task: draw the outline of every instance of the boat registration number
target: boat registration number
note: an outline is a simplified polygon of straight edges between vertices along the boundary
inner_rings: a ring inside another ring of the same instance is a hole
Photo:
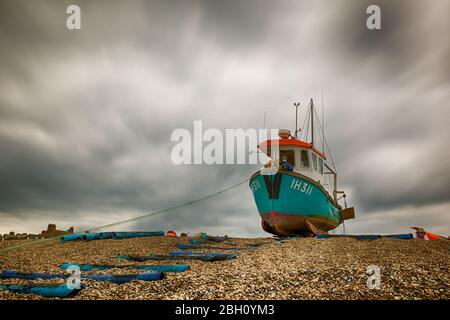
[[[313,189],[312,185],[309,184],[298,179],[293,179],[291,185],[291,189],[297,190],[309,196],[310,195],[311,195]]]
[[[255,179],[251,182],[250,186],[252,191],[255,192],[261,188],[261,186],[260,182],[256,179]]]

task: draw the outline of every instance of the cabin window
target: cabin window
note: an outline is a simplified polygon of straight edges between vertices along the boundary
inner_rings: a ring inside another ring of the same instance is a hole
[[[284,156],[285,157],[286,157],[287,162],[293,166],[295,166],[295,160],[294,151],[292,150],[280,150],[280,161],[282,161]]]
[[[312,162],[314,171],[317,171],[317,156],[314,152],[310,153],[312,154]]]
[[[300,166],[304,168],[308,168],[309,166],[309,161],[308,154],[307,150],[301,150],[301,161]]]
[[[323,159],[321,158],[319,158],[319,173],[322,174],[323,174]]]

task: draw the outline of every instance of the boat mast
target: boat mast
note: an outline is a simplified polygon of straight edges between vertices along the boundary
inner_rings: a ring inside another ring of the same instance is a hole
[[[323,89],[322,92],[322,97],[321,95],[322,101],[322,113],[321,117],[322,117],[321,121],[321,125],[320,126],[322,130],[322,151],[325,155],[325,136],[324,131],[325,133],[324,113],[323,95]]]
[[[313,101],[312,97],[310,101],[311,115],[311,146],[315,145],[314,144],[314,108]]]
[[[297,134],[299,130],[298,129],[298,107],[300,106],[300,102],[296,102],[295,104],[294,102],[295,109],[296,107],[296,111],[295,128],[295,132],[294,136],[297,140]]]

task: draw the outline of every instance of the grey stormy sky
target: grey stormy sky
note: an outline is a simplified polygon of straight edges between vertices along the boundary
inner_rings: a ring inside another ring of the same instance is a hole
[[[448,139],[450,131],[449,1],[377,1],[345,0],[329,1],[269,0],[195,1],[122,1],[0,0],[0,232],[38,232],[52,221],[62,229],[73,225],[77,229],[89,228],[136,216],[203,196],[243,180],[258,169],[253,165],[175,166],[170,159],[172,131],[177,128],[192,129],[194,120],[202,120],[206,128],[260,128],[265,110],[270,128],[293,127],[293,102],[314,98],[320,110],[321,91],[324,95],[326,133],[340,176],[341,187],[347,191],[350,204],[356,207],[357,219],[347,224],[348,232],[407,232],[409,226],[418,225],[446,235],[450,233],[450,175]],[[264,235],[249,187],[242,187],[213,199],[133,224],[123,225],[123,229],[145,229],[174,228],[179,231],[215,233],[248,236]],[[77,3],[81,7],[82,29],[74,32],[66,29],[66,6]],[[382,30],[370,31],[365,26],[368,4],[380,5],[382,17]]]

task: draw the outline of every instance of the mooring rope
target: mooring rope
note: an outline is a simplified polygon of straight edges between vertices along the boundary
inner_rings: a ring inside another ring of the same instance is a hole
[[[156,215],[164,213],[187,206],[216,196],[231,190],[251,180],[248,178],[234,185],[227,188],[206,196],[175,206],[154,212],[149,213],[141,216],[124,220],[99,227],[92,229],[87,230],[90,231],[94,231],[109,227],[116,226],[125,223],[142,219],[147,217]]]
[[[109,224],[79,232],[78,233],[82,233],[91,232],[106,228],[146,218],[152,216],[158,215],[164,213],[188,206],[201,201],[214,197],[231,190],[249,181],[251,179],[248,178],[236,184],[209,195],[186,202],[178,205],[160,210],[136,217],[119,221],[114,223]],[[3,248],[0,249],[0,254],[7,251],[14,249],[43,243],[58,239],[62,236],[57,236],[48,238],[41,239]]]

